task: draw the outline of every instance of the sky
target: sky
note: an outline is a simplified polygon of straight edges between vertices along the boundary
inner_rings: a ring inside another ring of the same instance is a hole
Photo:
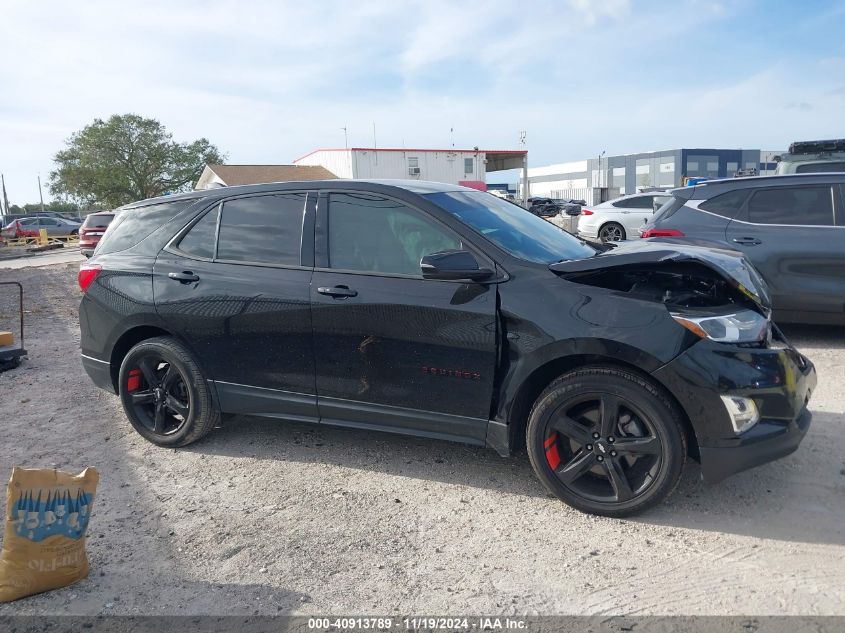
[[[845,2],[814,0],[674,0],[368,1],[232,1],[68,2],[3,0],[0,16],[0,164],[11,204],[38,201],[38,174],[46,184],[54,156],[71,134],[97,119],[130,112],[160,120],[179,142],[206,137],[228,155],[228,163],[287,163],[315,148],[343,146],[346,126],[349,146],[372,146],[374,123],[377,145],[383,147],[518,149],[520,131],[525,131],[530,167],[598,156],[682,147],[785,149],[792,140],[845,137]]]

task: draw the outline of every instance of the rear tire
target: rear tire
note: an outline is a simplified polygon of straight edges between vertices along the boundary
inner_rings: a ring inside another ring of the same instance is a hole
[[[175,447],[188,445],[204,437],[219,423],[220,414],[212,399],[211,393],[199,367],[189,350],[181,343],[170,337],[163,336],[145,340],[132,347],[122,362],[119,374],[119,393],[123,407],[129,421],[138,433],[151,442],[160,446]]]
[[[679,409],[662,389],[637,373],[617,367],[589,367],[566,373],[548,386],[536,401],[529,416],[526,439],[529,459],[538,477],[550,492],[572,507],[588,513],[614,517],[627,516],[641,512],[665,500],[678,483],[686,457],[686,440]]]
[[[608,222],[600,227],[598,234],[600,241],[604,243],[609,242],[615,242],[625,240],[627,236],[625,229],[621,224],[614,222]]]

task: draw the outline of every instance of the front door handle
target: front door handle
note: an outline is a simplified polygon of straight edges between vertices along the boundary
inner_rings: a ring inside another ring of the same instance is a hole
[[[756,238],[750,237],[743,237],[739,238],[733,238],[733,242],[741,245],[745,245],[749,246],[754,245],[758,245],[762,243],[762,241]]]
[[[199,281],[199,276],[190,271],[183,271],[181,272],[170,272],[168,275],[169,278],[180,282],[184,284]]]
[[[356,297],[358,293],[354,290],[342,285],[331,287],[318,287],[317,291],[318,293],[336,298]]]

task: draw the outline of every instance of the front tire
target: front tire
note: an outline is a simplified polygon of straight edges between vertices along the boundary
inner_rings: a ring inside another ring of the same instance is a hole
[[[584,512],[614,517],[627,516],[641,512],[665,500],[677,485],[686,457],[686,439],[682,426],[680,411],[663,390],[639,374],[617,367],[590,367],[569,372],[555,380],[539,397],[531,411],[527,428],[527,444],[529,459],[538,477],[550,492],[569,505]]]
[[[172,338],[163,336],[145,340],[132,347],[122,362],[119,374],[119,395],[127,418],[138,433],[151,442],[160,446],[173,447],[184,446],[199,440],[211,431],[219,422],[220,414],[213,401],[204,376],[189,350],[184,345]]]

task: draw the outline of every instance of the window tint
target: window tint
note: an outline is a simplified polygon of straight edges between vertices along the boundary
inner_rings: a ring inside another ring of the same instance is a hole
[[[369,272],[400,274],[421,276],[420,261],[424,255],[446,250],[462,248],[460,241],[427,217],[397,201],[369,194],[330,194],[328,238],[329,264],[331,268]]]
[[[214,258],[214,252],[217,223],[219,212],[219,204],[203,216],[199,221],[194,224],[189,231],[180,241],[177,247],[180,251],[190,256],[208,259]]]
[[[282,265],[300,265],[300,256],[303,216],[306,198],[306,193],[291,193],[238,199],[225,202],[222,209],[217,254],[218,260],[241,261]]]
[[[424,196],[515,257],[537,263],[549,264],[563,260],[580,259],[595,255],[597,251],[565,231],[519,206],[485,192],[471,192],[457,191],[428,194]]]
[[[699,204],[699,208],[723,217],[730,218],[735,218],[751,191],[747,189],[739,189],[715,196]]]
[[[795,169],[796,173],[811,173],[834,172],[845,172],[845,162],[840,161],[836,162],[830,162],[810,164],[800,165]]]
[[[145,207],[126,209],[119,212],[98,245],[96,253],[101,254],[123,251],[138,244],[172,218],[194,200],[188,199],[150,205]]]
[[[654,217],[652,221],[654,223],[668,219],[684,206],[685,200],[682,198],[672,196],[656,210]]]
[[[780,188],[756,190],[748,205],[748,218],[751,223],[802,225],[833,225],[833,214],[831,190],[829,186]]]
[[[635,197],[625,198],[612,203],[613,206],[623,208],[652,209],[653,196],[637,196]]]
[[[82,225],[86,228],[105,228],[111,223],[114,218],[114,214],[89,214]]]
[[[57,220],[50,218],[42,217],[40,220],[40,224],[44,226],[58,226],[59,222]]]

